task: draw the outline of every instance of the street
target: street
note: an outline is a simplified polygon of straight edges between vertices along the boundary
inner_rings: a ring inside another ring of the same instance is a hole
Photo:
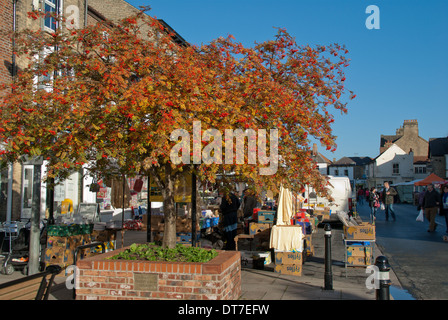
[[[436,231],[432,233],[427,232],[428,226],[428,221],[420,222],[415,221],[418,214],[415,206],[408,204],[395,204],[396,222],[390,218],[386,222],[384,211],[379,210],[375,221],[377,245],[388,259],[403,288],[407,290],[416,300],[429,300],[448,299],[448,280],[446,275],[448,262],[448,242],[444,242],[442,238],[446,230],[445,217],[437,216],[436,221],[438,225]],[[368,204],[358,205],[357,210],[363,221],[369,221],[370,208]]]

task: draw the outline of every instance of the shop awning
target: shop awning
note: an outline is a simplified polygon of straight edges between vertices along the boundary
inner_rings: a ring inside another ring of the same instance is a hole
[[[441,178],[435,174],[433,173],[432,172],[429,176],[424,179],[414,183],[415,186],[425,186],[429,184],[444,184],[448,182],[445,179]]]

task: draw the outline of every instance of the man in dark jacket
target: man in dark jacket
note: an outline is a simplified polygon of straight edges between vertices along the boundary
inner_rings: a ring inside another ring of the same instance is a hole
[[[395,213],[393,208],[394,200],[394,196],[398,194],[397,193],[395,189],[391,187],[390,188],[389,182],[384,182],[384,187],[382,195],[382,201],[385,206],[385,217],[387,222],[389,218],[389,213],[391,214],[393,221],[396,221]]]
[[[426,218],[428,219],[429,223],[429,227],[428,232],[432,232],[435,231],[436,227],[435,219],[438,212],[439,207],[440,203],[440,194],[435,190],[433,185],[429,184],[426,191],[423,199],[423,203],[422,207],[424,208]]]
[[[235,243],[234,238],[236,237],[237,223],[238,222],[237,213],[240,203],[239,199],[233,193],[229,193],[228,197],[224,195],[222,198],[220,208],[223,217],[224,233],[227,241],[226,245],[225,250],[235,250]]]
[[[243,208],[244,214],[244,218],[248,218],[252,216],[253,215],[253,211],[257,204],[257,200],[254,194],[254,192],[249,189],[245,189],[247,190],[244,190],[244,195],[243,204],[244,202]]]

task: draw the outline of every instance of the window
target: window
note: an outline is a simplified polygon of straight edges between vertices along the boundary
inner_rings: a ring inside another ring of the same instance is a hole
[[[415,169],[415,174],[426,174],[426,167],[422,166],[424,167],[420,166],[416,166]]]
[[[345,169],[344,172],[344,176],[347,176],[348,178],[349,174],[348,169]]]
[[[36,84],[38,89],[44,89],[48,91],[52,90],[54,76],[54,72],[49,71],[46,75],[42,75],[35,80],[37,80]],[[46,47],[42,52],[41,56],[37,55],[36,58],[41,60],[40,64],[42,64],[44,60],[44,58],[54,52],[54,48],[52,47]]]
[[[392,174],[399,174],[399,165],[398,163],[394,163],[393,165]]]
[[[56,23],[57,23],[55,18],[54,15],[60,13],[60,4],[61,0],[45,0],[44,4],[45,8],[44,8],[46,15],[44,23],[45,29],[49,30],[50,31],[55,31],[57,27]]]

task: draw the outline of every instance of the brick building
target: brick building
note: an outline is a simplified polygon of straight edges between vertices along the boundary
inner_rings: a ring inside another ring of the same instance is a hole
[[[430,160],[430,165],[429,172],[435,173],[437,175],[442,178],[448,179],[448,137],[444,137],[440,138],[429,138],[429,147],[428,156]]]
[[[10,0],[0,0],[0,34],[4,35],[0,37],[0,83],[8,83],[12,81],[14,69],[14,59],[12,54],[13,40],[7,34],[13,31],[15,26],[14,15],[15,7],[15,2]],[[13,181],[12,179],[14,167],[10,165],[5,167],[0,168],[0,221],[5,221],[7,212],[10,212],[13,205],[12,200],[13,191],[12,187]],[[17,173],[21,173],[19,169]],[[14,185],[17,189],[17,184]],[[0,144],[0,150],[2,147]]]
[[[67,28],[76,27],[80,28],[102,21],[109,20],[114,21],[137,13],[139,9],[122,0],[5,0],[0,0],[0,29],[3,33],[0,37],[0,53],[2,62],[0,66],[0,83],[7,83],[13,80],[13,70],[19,70],[24,64],[26,58],[22,57],[15,58],[12,54],[14,43],[12,38],[3,34],[7,32],[18,31],[28,28],[36,30],[41,29],[48,32],[53,31],[57,28],[64,28],[68,26],[57,25],[55,19],[51,17],[41,18],[35,20],[27,18],[27,13],[34,10],[38,10],[46,12],[55,12],[63,15],[70,22],[75,22]],[[39,194],[41,215],[44,215],[47,207],[47,198],[45,185],[41,184],[40,190],[33,190],[34,183],[43,173],[44,167],[36,163],[14,163],[0,169],[0,221],[27,219],[31,212],[31,205],[33,193]],[[77,204],[86,200],[87,193],[82,174],[76,172],[55,191],[55,210],[58,201],[64,198],[72,198],[76,210]],[[187,43],[176,32],[173,41],[182,44]],[[164,26],[169,27],[163,20],[159,20]],[[36,171],[40,174],[35,175]]]
[[[418,120],[404,120],[403,126],[396,130],[396,135],[381,135],[380,146],[380,154],[382,153],[394,144],[396,145],[406,152],[412,151],[414,155],[414,161],[426,161],[428,157],[428,141],[419,136],[418,124]]]

